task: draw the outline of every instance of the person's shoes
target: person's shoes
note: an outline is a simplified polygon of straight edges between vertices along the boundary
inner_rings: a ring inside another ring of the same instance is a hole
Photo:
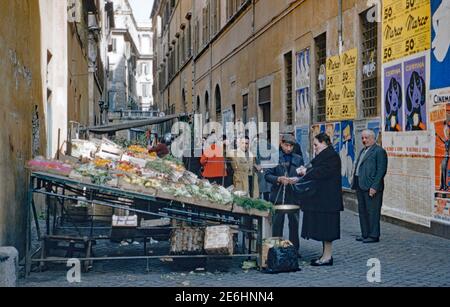
[[[361,236],[357,236],[356,239],[356,241],[361,242],[362,242],[367,238],[365,238]]]
[[[316,266],[314,267],[323,266],[333,266],[333,258],[329,259],[331,260],[325,261],[321,261],[320,259],[311,261],[311,266]]]
[[[363,240],[363,243],[378,243],[380,241],[379,238],[367,238]]]
[[[300,258],[301,260],[302,256],[299,252],[297,255],[299,260]]]

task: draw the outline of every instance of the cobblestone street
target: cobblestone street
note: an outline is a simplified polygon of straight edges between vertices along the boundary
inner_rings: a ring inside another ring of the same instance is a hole
[[[49,270],[41,273],[33,272],[29,278],[18,281],[20,287],[68,287],[72,286],[91,287],[246,287],[278,287],[329,286],[347,287],[396,286],[450,286],[450,242],[445,239],[415,232],[401,227],[386,223],[382,223],[382,235],[381,242],[377,244],[365,244],[354,241],[359,232],[358,215],[347,210],[342,216],[342,239],[335,244],[334,249],[335,266],[316,268],[309,266],[310,259],[320,256],[322,243],[311,241],[301,240],[301,252],[303,257],[300,262],[301,272],[274,275],[264,274],[255,270],[243,271],[241,267],[242,259],[237,259],[227,264],[228,270],[223,272],[216,272],[214,262],[207,265],[208,271],[194,272],[196,268],[206,266],[198,263],[186,267],[154,260],[149,261],[150,271],[146,270],[147,264],[145,260],[128,260],[95,262],[92,272],[82,274],[80,284],[69,284],[66,279],[67,268],[63,265],[51,265]],[[369,269],[366,262],[372,258],[379,258],[381,265],[381,283],[369,283],[366,276]],[[164,248],[164,244],[160,243],[149,248],[156,253],[159,249]],[[126,249],[143,248],[132,246],[119,248],[119,253],[123,253]]]

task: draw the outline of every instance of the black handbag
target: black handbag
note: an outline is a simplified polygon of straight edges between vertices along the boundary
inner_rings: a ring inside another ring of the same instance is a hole
[[[300,180],[297,184],[294,185],[294,192],[297,197],[301,199],[307,198],[311,198],[315,196],[317,192],[317,182],[314,180],[308,180],[304,181]]]
[[[269,250],[268,254],[267,263],[267,268],[264,273],[274,274],[278,273],[291,272],[296,272],[300,270],[298,263],[298,256],[297,251],[295,247],[291,245],[286,247],[278,246],[273,247]]]

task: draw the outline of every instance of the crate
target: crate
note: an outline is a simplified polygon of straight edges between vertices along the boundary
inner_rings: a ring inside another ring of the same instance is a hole
[[[264,240],[262,247],[261,267],[263,268],[267,268],[267,262],[269,250],[274,247],[280,245],[283,240],[283,238],[281,237],[275,237],[271,238],[268,238]]]
[[[205,235],[205,243],[204,248],[206,253],[210,255],[233,255],[234,251],[233,237],[234,231],[230,226],[220,225],[222,226],[211,226],[206,228]]]
[[[170,242],[170,253],[174,255],[194,255],[203,254],[204,238],[204,231],[202,228],[188,227],[181,227],[173,230],[171,235]]]

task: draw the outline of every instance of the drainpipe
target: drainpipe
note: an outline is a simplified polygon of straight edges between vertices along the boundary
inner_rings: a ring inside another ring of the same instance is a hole
[[[338,0],[338,29],[339,43],[338,41],[339,47],[339,54],[342,54],[343,50],[343,15],[342,0]]]

